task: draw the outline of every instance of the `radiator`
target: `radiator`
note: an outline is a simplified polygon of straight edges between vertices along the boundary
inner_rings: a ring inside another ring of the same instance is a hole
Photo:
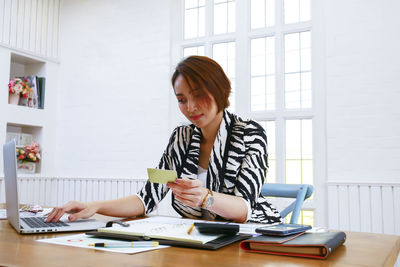
[[[96,178],[57,178],[35,177],[33,178],[19,178],[19,188],[18,188],[20,203],[38,204],[48,206],[56,206],[61,205],[71,200],[85,201],[104,200],[118,198],[134,194],[142,187],[146,180],[128,179]],[[0,198],[1,202],[5,202],[4,189],[4,179],[0,180],[2,191]]]
[[[349,231],[355,231],[390,234],[395,234],[400,235],[400,184],[346,183],[330,182],[328,185],[328,200],[327,205],[328,213],[328,228]],[[19,195],[20,203],[35,204],[46,206],[60,206],[71,200],[85,201],[106,200],[118,198],[135,194],[144,184],[147,181],[143,179],[97,178],[63,178],[31,177],[29,178],[19,178]],[[155,214],[164,215],[177,215],[170,206],[171,199],[168,195],[160,204]],[[4,184],[4,179],[0,177],[0,203],[5,203]]]
[[[89,201],[106,200],[124,197],[137,193],[142,187],[145,184],[146,180],[131,179],[127,178],[122,179],[110,178],[59,178],[37,177],[31,177],[29,178],[19,178],[18,190],[20,203],[29,204],[38,204],[44,206],[60,206],[72,200],[85,201]],[[177,214],[171,209],[171,199],[168,194],[159,205],[157,210],[152,213],[162,215],[173,215]],[[0,203],[5,203],[4,178],[0,178]]]
[[[328,229],[338,229],[348,231],[356,231],[377,233],[392,234],[400,235],[400,184],[358,183],[340,183],[330,182],[328,185]]]

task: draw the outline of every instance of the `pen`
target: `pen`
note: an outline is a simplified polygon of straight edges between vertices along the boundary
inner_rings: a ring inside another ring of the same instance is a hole
[[[191,234],[194,227],[194,222],[190,227],[187,232],[189,235]]]
[[[137,241],[133,242],[119,242],[101,243],[97,243],[89,244],[89,246],[96,247],[116,248],[119,247],[135,247],[133,248],[140,247],[157,247],[159,244],[159,242],[155,241]]]

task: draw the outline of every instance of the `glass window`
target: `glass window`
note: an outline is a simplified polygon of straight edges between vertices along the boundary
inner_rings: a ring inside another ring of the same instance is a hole
[[[183,53],[184,57],[187,57],[191,55],[196,55],[203,56],[205,55],[204,50],[204,46],[196,46],[192,47],[188,47],[184,48]]]
[[[313,121],[314,113],[313,104],[312,42],[311,0],[184,0],[184,8],[180,8],[184,30],[184,38],[173,40],[175,47],[180,49],[180,54],[186,57],[190,55],[203,55],[211,57],[221,65],[231,82],[232,90],[229,111],[235,112],[243,118],[256,118],[267,131],[269,168],[266,178],[267,183],[302,183],[313,184],[314,167],[313,142]],[[313,211],[302,211],[302,222],[313,221]],[[246,26],[236,33],[236,23]],[[176,63],[181,59],[173,58]],[[239,51],[245,48],[249,51]]]
[[[311,34],[308,30],[307,32],[303,32],[287,34],[285,36],[285,81],[285,107],[289,109],[308,108],[312,108],[311,75]]]
[[[264,38],[251,39],[251,111],[274,110],[275,108],[275,90],[276,92],[275,83],[275,37],[264,37]]]
[[[226,42],[224,43],[218,43],[213,45],[213,59],[220,64],[226,74],[230,80],[232,89],[231,94],[229,98],[230,103],[230,107],[228,108],[232,113],[235,109],[235,104],[236,106],[235,99],[235,42]]]
[[[187,39],[201,37],[205,35],[205,0],[185,0],[184,23],[184,38]]]
[[[275,25],[275,0],[251,0],[251,28],[254,29],[260,28],[271,27]]]
[[[285,24],[298,23],[306,21],[309,21],[311,18],[311,13],[310,0],[284,0],[284,20]]]
[[[300,213],[299,217],[298,224],[310,225],[310,226],[314,227],[314,211],[310,210],[301,210]],[[285,219],[285,223],[290,223],[290,218],[291,220],[292,213],[291,213],[287,215]]]
[[[286,120],[286,125],[286,183],[293,184],[299,184],[303,183],[308,184],[313,184],[313,163],[312,130],[312,119],[297,119],[295,120]]]
[[[214,0],[214,34],[221,34],[226,33],[233,32],[235,31],[236,19],[236,4],[234,0]]]

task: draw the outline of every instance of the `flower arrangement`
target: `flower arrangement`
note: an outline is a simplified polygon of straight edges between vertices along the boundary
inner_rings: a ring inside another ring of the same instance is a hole
[[[17,155],[18,163],[23,163],[24,161],[37,162],[40,160],[40,151],[39,144],[35,142],[32,142],[32,145],[27,145],[22,148],[17,148]]]
[[[26,78],[25,81],[23,81],[18,78],[14,79],[11,79],[8,85],[9,89],[9,95],[13,94],[17,95],[21,95],[24,98],[30,97],[31,99],[31,95],[33,91],[30,87]]]

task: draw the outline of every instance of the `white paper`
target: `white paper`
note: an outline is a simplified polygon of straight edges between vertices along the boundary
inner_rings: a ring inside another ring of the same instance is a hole
[[[172,240],[197,243],[203,244],[222,236],[221,234],[213,235],[205,235],[198,232],[194,227],[190,234],[188,234],[188,230],[196,220],[156,216],[148,218],[126,222],[131,226],[126,227],[116,224],[108,228],[100,228],[98,231],[102,232],[131,234],[137,236],[147,236],[152,238]]]
[[[204,223],[208,223],[206,222],[213,223],[228,224],[235,225],[239,225],[240,228],[239,233],[256,235],[260,235],[259,234],[255,232],[255,229],[266,225],[261,224],[241,223],[222,222],[214,221],[197,220],[187,219],[173,217],[153,216],[152,216],[145,220],[153,220],[159,222],[157,223],[162,223],[179,224],[182,220],[184,221],[188,221],[191,223],[197,222]]]
[[[55,238],[45,239],[36,240],[36,241],[45,243],[70,246],[83,248],[100,250],[120,253],[131,254],[158,249],[169,247],[170,246],[160,245],[156,247],[145,247],[141,248],[137,247],[137,248],[132,247],[120,248],[122,247],[114,248],[109,248],[95,247],[89,246],[89,244],[98,243],[102,243],[113,242],[108,239],[93,237],[88,236],[85,234],[75,234],[77,235],[63,236]],[[119,241],[117,242],[121,243],[124,241]],[[131,243],[130,241],[126,243]]]

